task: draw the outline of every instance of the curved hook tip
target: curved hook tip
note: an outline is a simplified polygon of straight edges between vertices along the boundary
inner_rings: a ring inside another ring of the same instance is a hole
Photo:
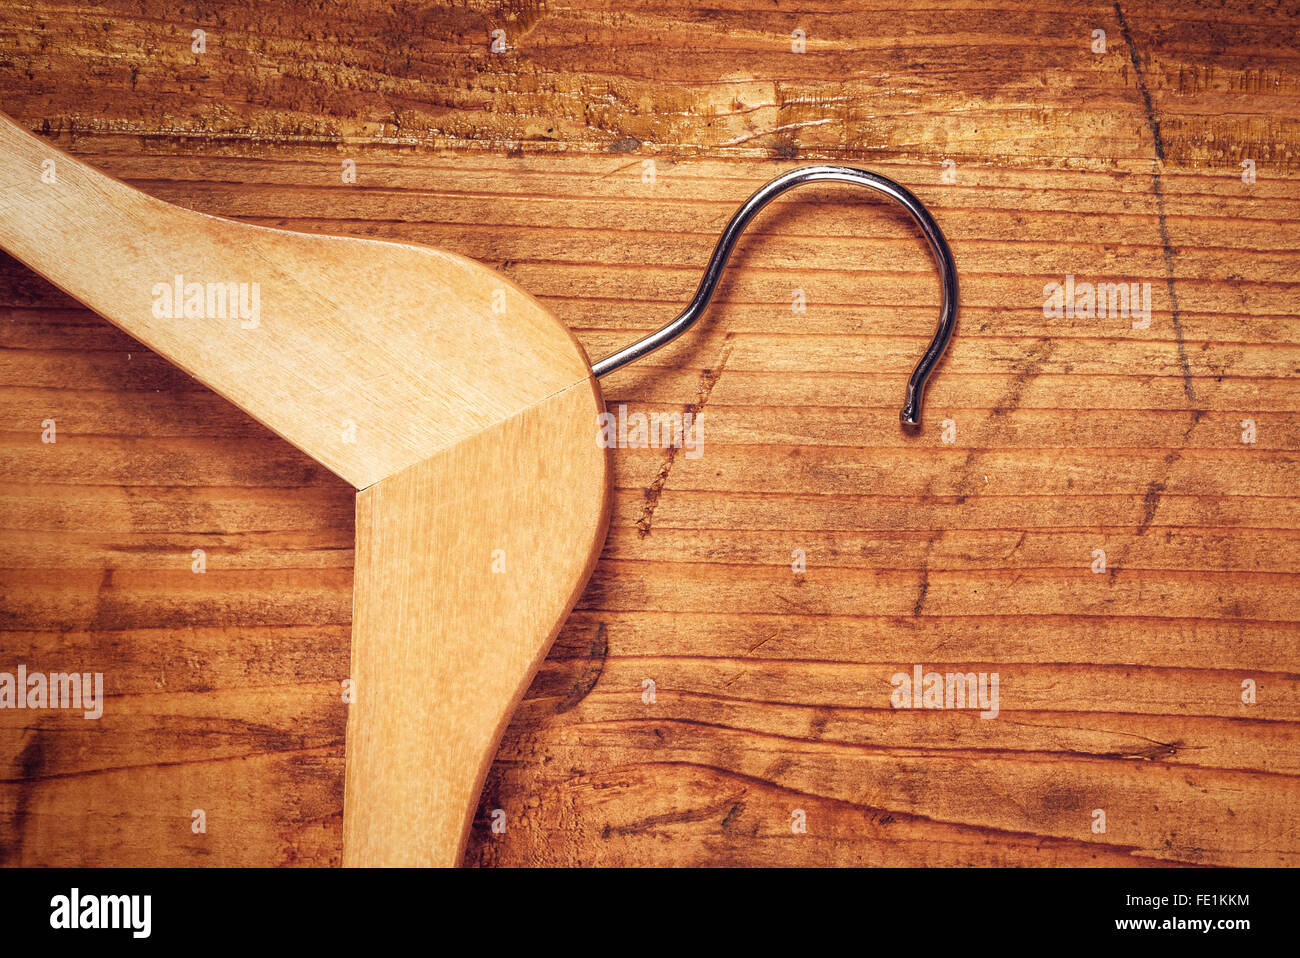
[[[915,376],[908,384],[904,404],[900,412],[900,420],[903,427],[909,431],[918,430],[921,424],[921,411],[923,396],[923,388],[918,388]]]

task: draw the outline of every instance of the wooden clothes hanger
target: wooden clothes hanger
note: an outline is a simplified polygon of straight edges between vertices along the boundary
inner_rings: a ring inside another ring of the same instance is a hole
[[[729,221],[690,306],[662,329],[593,365],[571,333],[528,293],[497,272],[456,254],[411,244],[298,233],[247,224],[180,208],[140,192],[55,149],[0,114],[0,248],[236,405],[357,488],[351,672],[355,695],[347,720],[344,865],[457,865],[483,781],[505,726],[594,568],[611,516],[609,452],[597,442],[597,418],[604,408],[597,378],[671,341],[703,315],[736,240],[752,217],[776,196],[804,182],[835,181],[865,186],[902,203],[928,239],[941,273],[943,300],[937,333],[910,378],[900,420],[918,426],[925,386],[955,327],[958,290],[952,256],[937,224],[910,191],[882,176],[846,166],[812,166],[785,173],[754,194]]]

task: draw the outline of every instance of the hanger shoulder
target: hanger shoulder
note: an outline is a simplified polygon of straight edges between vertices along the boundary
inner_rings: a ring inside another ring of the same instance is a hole
[[[177,207],[132,188],[59,151],[0,114],[0,247],[251,415],[360,489],[404,469],[589,376],[589,366],[577,340],[534,299],[503,275],[463,257],[427,247],[352,238],[295,233],[215,217]]]
[[[352,652],[355,699],[349,708],[344,819],[344,865],[454,865],[459,862],[483,781],[506,723],[593,569],[609,520],[608,452],[597,444],[596,416],[603,407],[594,379],[558,394],[512,418],[359,493]]]
[[[456,864],[480,788],[504,726],[593,569],[609,520],[608,453],[596,443],[601,394],[581,346],[542,306],[506,278],[461,256],[410,245],[286,232],[209,216],[164,203],[64,155],[0,115],[0,246],[358,487],[352,657],[353,696],[347,725],[344,863],[353,865]]]

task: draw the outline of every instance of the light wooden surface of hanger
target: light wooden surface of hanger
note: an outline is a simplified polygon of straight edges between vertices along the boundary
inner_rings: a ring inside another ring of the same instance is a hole
[[[352,656],[353,695],[347,730],[344,844],[345,865],[453,865],[459,861],[477,797],[500,734],[591,572],[608,524],[608,452],[596,443],[596,417],[604,406],[585,354],[566,328],[508,278],[461,256],[413,245],[279,231],[185,210],[142,193],[53,148],[0,114],[0,247],[357,487]]]

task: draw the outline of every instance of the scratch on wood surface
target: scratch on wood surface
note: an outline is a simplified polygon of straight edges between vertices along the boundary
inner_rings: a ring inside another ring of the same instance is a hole
[[[975,482],[975,466],[985,449],[992,445],[1002,419],[1019,407],[1028,384],[1039,374],[1047,360],[1053,355],[1056,347],[1054,340],[1044,337],[1029,350],[1028,357],[1022,369],[1017,372],[1010,386],[996,402],[977,430],[954,484],[957,505],[963,505],[978,486]],[[912,609],[912,617],[918,617],[923,612],[930,588],[929,571],[930,556],[936,543],[944,537],[944,529],[933,531],[927,542],[921,566],[918,593]],[[1012,556],[1024,539],[1024,533],[1012,552]],[[932,483],[927,483],[926,496],[930,494]]]
[[[636,523],[639,536],[644,537],[650,534],[654,514],[679,450],[677,446],[669,446],[664,462],[652,484],[645,490],[645,504]],[[698,416],[702,413],[715,386],[722,374],[733,349],[733,333],[728,333],[725,337],[719,358],[712,368],[702,370],[696,402],[686,405],[685,412]]]
[[[33,794],[45,763],[45,741],[41,727],[33,725],[23,737],[25,741],[14,763],[21,776],[13,810],[10,817],[11,827],[0,831],[0,865],[16,865],[21,864],[26,825]]]
[[[1023,545],[1027,536],[1027,531],[1022,531],[1017,541],[1012,548],[1002,559],[1003,562],[1009,562],[1017,553]]]
[[[1148,483],[1142,502],[1142,511],[1136,531],[1138,537],[1144,536],[1154,521],[1162,498],[1167,489],[1171,470],[1182,458],[1182,453],[1179,447],[1168,451],[1163,459],[1160,476]],[[1126,542],[1118,554],[1107,563],[1107,578],[1114,581],[1119,571],[1125,568],[1134,543],[1130,540]],[[1180,446],[1185,447],[1188,443],[1193,432],[1205,414],[1205,410],[1193,410],[1191,421],[1182,435]]]
[[[925,602],[929,589],[929,562],[931,553],[936,541],[941,538],[943,534],[942,530],[937,530],[928,537],[924,555],[922,559],[918,592],[912,611],[912,616],[919,616],[923,610]]]
[[[651,830],[667,825],[698,822],[712,820],[722,814],[724,824],[744,806],[738,799],[728,798],[720,802],[702,807],[650,816],[623,825],[613,826],[607,824],[602,831],[602,837],[607,838],[616,835],[623,836]]]
[[[1070,732],[1091,732],[1097,734],[1131,738],[1135,738],[1147,743],[1146,747],[1134,749],[1115,749],[1105,752],[1086,752],[1092,757],[1124,759],[1133,758],[1151,761],[1173,757],[1182,751],[1203,750],[1204,746],[1190,745],[1181,740],[1166,742],[1138,734],[1119,730],[1095,728],[1087,726],[1069,726],[1019,721],[1011,723],[1021,727],[1053,729]]]
[[[1114,7],[1135,73],[1135,77],[1142,97],[1146,121],[1153,139],[1155,155],[1152,162],[1152,181],[1166,277],[1167,294],[1169,298],[1171,319],[1176,339],[1176,347],[1183,378],[1184,390],[1189,403],[1195,404],[1196,396],[1187,355],[1181,313],[1175,281],[1174,252],[1170,241],[1162,180],[1162,173],[1165,160],[1164,142],[1159,118],[1154,108],[1141,60],[1120,4],[1115,0]]]
[[[718,145],[722,147],[735,146],[762,137],[786,134],[794,130],[815,126],[819,126],[835,122],[834,118],[824,118],[824,119],[804,121],[795,123],[783,124],[773,129],[760,131],[736,137]]]
[[[1138,535],[1143,535],[1154,519],[1160,499],[1166,488],[1164,479],[1150,481],[1143,499],[1143,512],[1137,530]],[[1166,468],[1177,460],[1177,453],[1171,452],[1164,460]]]
[[[1024,393],[1031,381],[1038,376],[1045,364],[1057,350],[1056,341],[1047,337],[1043,337],[1027,351],[1027,357],[1023,366],[1015,375],[1011,384],[1003,395],[999,397],[978,428],[954,484],[957,505],[964,504],[979,484],[974,481],[979,471],[975,467],[981,456],[997,435],[1000,421],[1008,414],[1019,408]]]
[[[723,831],[727,831],[743,812],[746,804],[742,801],[738,801],[731,807],[721,821],[720,825]]]
[[[1144,495],[1143,504],[1143,512],[1137,532],[1139,536],[1143,535],[1153,522],[1161,498],[1165,492],[1171,468],[1182,459],[1181,449],[1171,449],[1164,458],[1161,477],[1150,482]],[[1192,433],[1204,416],[1205,410],[1193,410],[1192,420],[1182,435],[1181,447],[1187,446]]]
[[[603,672],[609,649],[605,622],[600,622],[597,627],[595,635],[592,640],[581,672],[566,695],[555,707],[555,714],[568,712],[582,702],[598,682]]]

